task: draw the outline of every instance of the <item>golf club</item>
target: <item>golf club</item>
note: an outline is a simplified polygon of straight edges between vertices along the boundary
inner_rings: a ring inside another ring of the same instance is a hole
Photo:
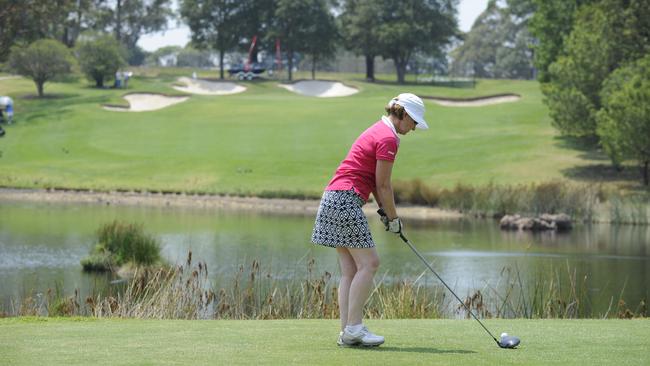
[[[520,344],[520,340],[518,337],[510,336],[506,333],[503,333],[499,341],[485,326],[471,310],[455,293],[437,273],[428,262],[410,242],[406,237],[403,232],[399,231],[399,236],[422,261],[438,279],[453,295],[473,317],[494,340],[500,348],[509,348],[514,349]],[[382,216],[386,216],[382,208],[377,212]]]

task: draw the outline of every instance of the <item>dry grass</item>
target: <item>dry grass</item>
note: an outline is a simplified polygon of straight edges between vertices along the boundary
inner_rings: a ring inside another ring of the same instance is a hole
[[[314,273],[315,263],[313,259],[307,261],[307,276],[303,278],[281,279],[268,272],[263,271],[259,261],[254,260],[248,268],[240,266],[234,277],[217,291],[208,279],[208,268],[204,262],[193,263],[191,251],[184,265],[157,268],[143,267],[137,270],[134,277],[114,294],[88,296],[83,303],[77,290],[72,297],[63,296],[59,287],[43,296],[26,297],[5,316],[84,316],[153,319],[335,319],[339,317],[335,279],[330,272]],[[648,316],[645,301],[634,308],[628,307],[621,295],[616,304],[616,309],[612,309],[615,299],[611,299],[610,309],[604,314],[595,314],[587,300],[587,276],[579,274],[567,265],[565,272],[553,269],[547,273],[539,273],[524,282],[517,268],[504,267],[499,283],[486,285],[465,298],[465,305],[481,318],[627,318]],[[470,315],[440,286],[430,286],[422,281],[428,273],[424,272],[413,280],[402,279],[390,280],[385,276],[378,281],[366,305],[367,318],[385,319],[439,318]]]

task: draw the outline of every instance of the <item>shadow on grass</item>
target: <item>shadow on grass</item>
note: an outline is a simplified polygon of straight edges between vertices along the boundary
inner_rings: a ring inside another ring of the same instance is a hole
[[[399,352],[416,353],[439,354],[473,354],[478,352],[467,350],[449,350],[432,348],[422,347],[383,347],[365,348],[354,348],[357,349],[375,352]]]
[[[642,181],[641,171],[633,166],[625,166],[622,170],[618,170],[610,164],[589,164],[591,165],[586,165],[569,168],[562,170],[561,173],[567,177],[572,179],[589,182],[611,182],[624,181],[634,183]]]
[[[25,100],[47,101],[54,100],[67,99],[74,98],[79,96],[79,94],[71,93],[46,93],[41,97],[40,97],[36,94],[27,94],[22,96],[21,98]]]
[[[468,81],[464,80],[452,81],[454,80],[444,81],[414,81],[410,80],[399,83],[396,81],[375,79],[375,81],[369,81],[366,79],[357,78],[352,81],[365,82],[378,85],[403,86],[433,86],[450,88],[469,89],[474,89],[478,83],[478,82],[470,80]]]
[[[599,148],[597,138],[579,138],[567,136],[560,136],[554,138],[556,146],[561,148],[573,150],[582,152],[579,156],[580,158],[588,160],[605,161],[609,159],[605,153]]]

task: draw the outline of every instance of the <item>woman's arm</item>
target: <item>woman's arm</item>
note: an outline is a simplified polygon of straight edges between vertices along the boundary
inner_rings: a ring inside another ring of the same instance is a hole
[[[391,182],[393,162],[384,160],[377,160],[376,171],[375,173],[376,177],[376,189],[373,193],[377,199],[380,206],[385,212],[389,219],[392,220],[398,217],[396,210]]]

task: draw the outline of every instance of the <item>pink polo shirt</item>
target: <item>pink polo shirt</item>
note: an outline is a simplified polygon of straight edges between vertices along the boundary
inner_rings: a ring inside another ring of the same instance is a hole
[[[377,160],[395,161],[399,144],[399,139],[387,118],[378,121],[362,133],[353,144],[345,159],[341,163],[336,171],[334,176],[325,189],[329,191],[338,190],[348,190],[352,189],[362,197],[364,201],[368,201],[369,195],[376,189],[375,173]]]

